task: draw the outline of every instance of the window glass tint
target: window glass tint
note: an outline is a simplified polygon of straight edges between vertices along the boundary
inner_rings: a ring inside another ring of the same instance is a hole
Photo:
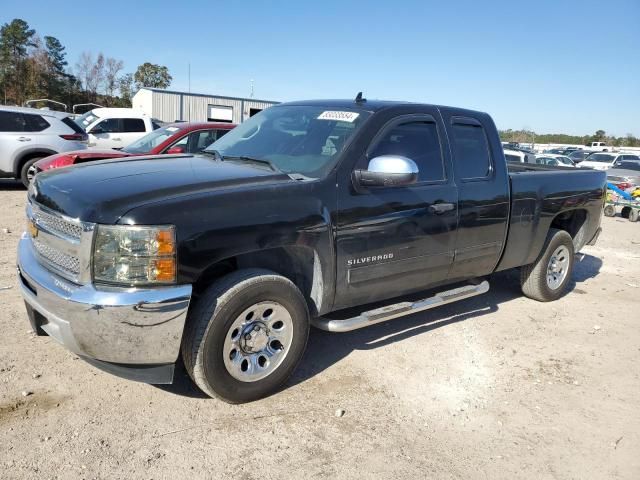
[[[385,155],[400,155],[411,159],[417,164],[419,171],[418,182],[441,180],[445,178],[440,146],[436,124],[428,121],[414,121],[395,126],[386,132],[370,154],[369,158]]]
[[[25,131],[25,125],[24,120],[22,114],[15,112],[0,111],[0,131],[5,132],[21,132]]]
[[[220,138],[229,132],[229,130],[224,129],[220,129],[218,130],[217,131],[217,137],[215,138],[219,139]]]
[[[190,153],[194,153],[202,151],[216,140],[215,134],[215,130],[207,130],[205,131],[195,132],[191,134]]]
[[[145,125],[143,119],[128,118],[124,118],[123,121],[123,132],[145,132]]]
[[[26,127],[26,131],[37,132],[43,131],[51,125],[41,116],[34,114],[22,114],[25,121]]]
[[[70,117],[66,117],[61,120],[65,125],[66,125],[72,129],[75,133],[85,133],[83,129],[76,124]]]
[[[453,147],[455,158],[461,178],[466,179],[486,177],[489,173],[490,169],[490,159],[487,139],[484,130],[481,126],[466,124],[454,123],[452,127]]]
[[[106,119],[97,124],[96,127],[102,130],[103,133],[111,133],[120,132],[120,123],[119,119],[113,118],[109,119]]]

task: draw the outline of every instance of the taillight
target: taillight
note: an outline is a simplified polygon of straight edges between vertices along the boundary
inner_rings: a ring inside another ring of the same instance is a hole
[[[66,134],[60,135],[60,137],[66,140],[73,141],[87,141],[89,136],[85,133],[75,133],[73,134]]]

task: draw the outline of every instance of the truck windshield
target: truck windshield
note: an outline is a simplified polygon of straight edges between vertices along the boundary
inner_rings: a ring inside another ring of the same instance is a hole
[[[614,155],[607,154],[603,154],[595,153],[595,154],[588,155],[590,156],[585,160],[589,161],[607,163],[613,162],[613,161],[615,157]]]
[[[166,127],[155,130],[144,136],[121,150],[125,152],[134,154],[148,153],[166,140],[180,130],[178,127],[169,126],[171,127]]]
[[[311,106],[276,106],[267,109],[252,117],[212,144],[205,151],[217,151],[224,157],[243,158],[268,161],[283,173],[294,173],[313,178],[320,178],[328,174],[344,147],[362,123],[369,117],[370,113],[359,109],[331,108]]]

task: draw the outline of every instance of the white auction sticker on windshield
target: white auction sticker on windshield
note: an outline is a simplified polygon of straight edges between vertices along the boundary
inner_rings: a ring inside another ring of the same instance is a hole
[[[325,111],[316,118],[320,120],[325,120],[342,121],[351,123],[356,120],[359,115],[359,113],[344,111]]]

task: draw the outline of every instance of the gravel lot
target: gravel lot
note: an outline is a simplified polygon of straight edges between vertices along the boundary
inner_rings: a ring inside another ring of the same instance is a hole
[[[555,303],[543,304],[521,297],[515,274],[500,274],[491,279],[492,289],[488,295],[348,334],[329,334],[312,330],[307,356],[286,389],[270,398],[247,405],[233,406],[203,397],[180,372],[177,384],[161,388],[122,380],[94,369],[48,338],[31,334],[15,277],[15,250],[23,228],[25,191],[13,182],[0,181],[0,395],[0,478],[237,478],[244,479],[299,478],[423,478],[640,479],[640,226],[618,218],[604,218],[604,233],[595,247],[586,247],[575,271],[573,292]]]

